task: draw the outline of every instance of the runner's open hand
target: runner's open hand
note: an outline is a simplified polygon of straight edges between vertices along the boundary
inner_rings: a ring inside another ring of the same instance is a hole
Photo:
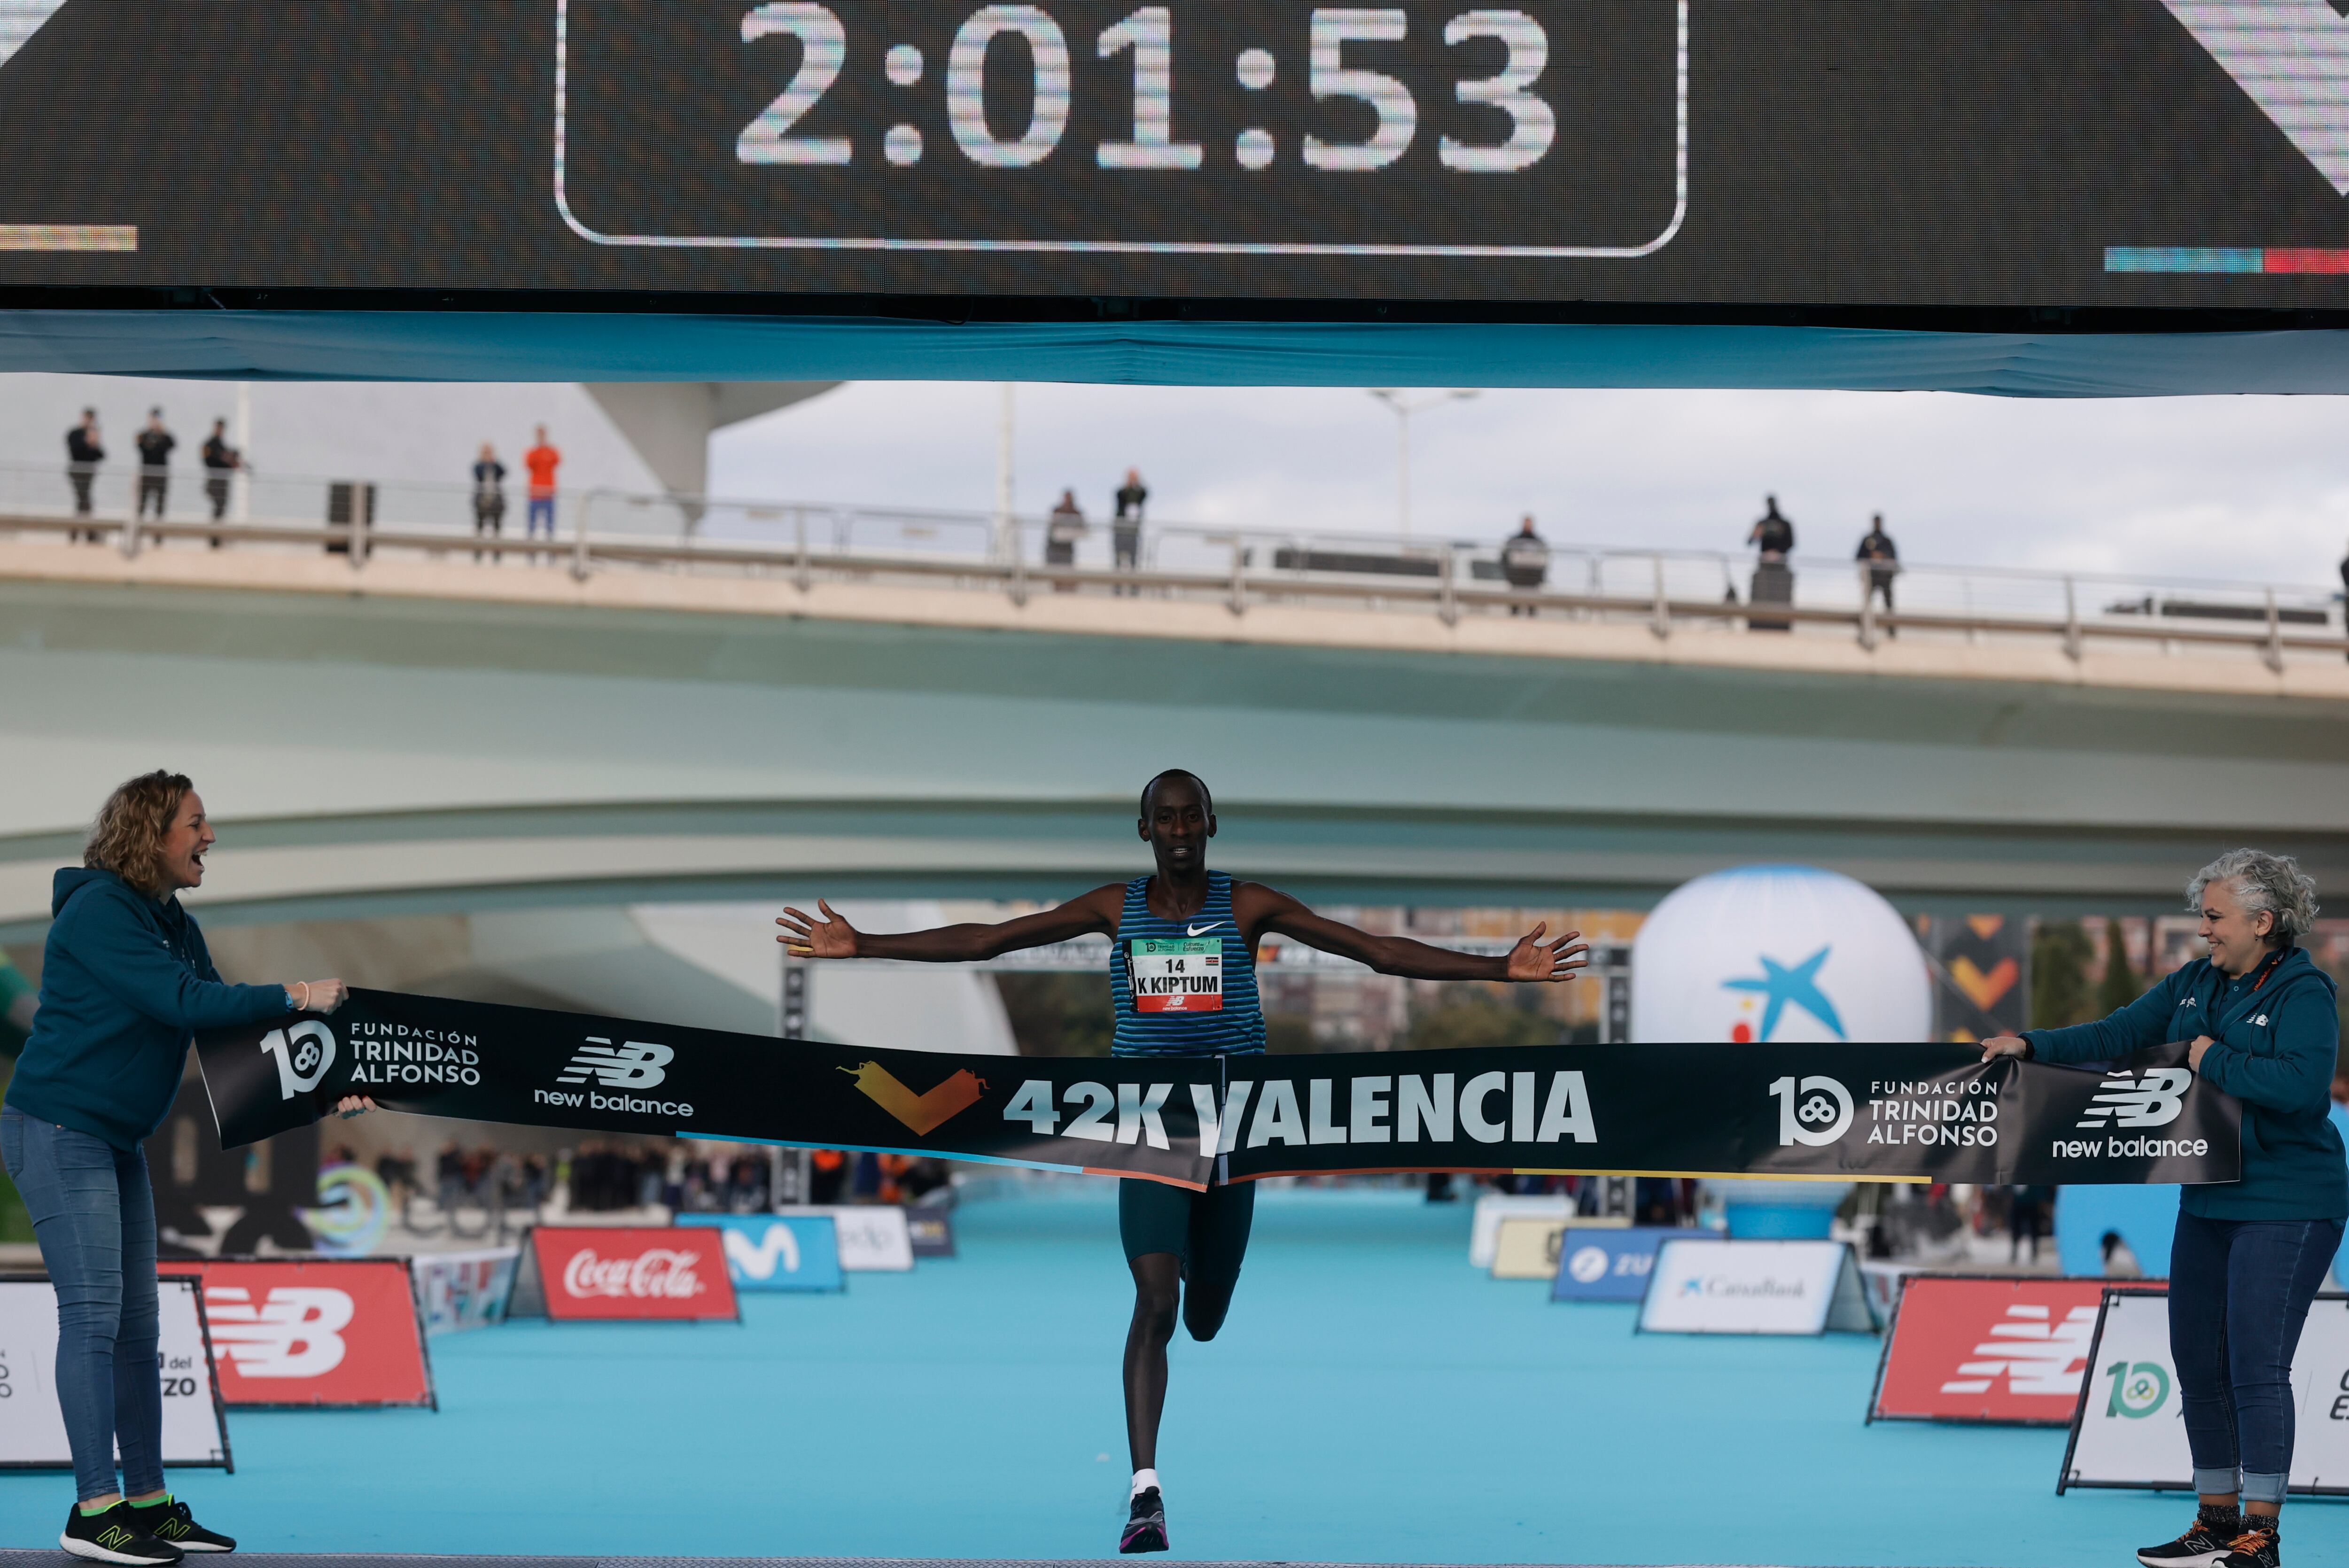
[[[777,937],[790,957],[851,958],[858,956],[858,932],[820,898],[819,906],[823,918],[812,917],[798,909],[787,906],[785,914],[775,922],[786,930]]]
[[[1588,946],[1578,942],[1579,931],[1566,932],[1547,944],[1540,940],[1547,931],[1547,922],[1539,923],[1516,944],[1507,957],[1507,978],[1513,982],[1563,982],[1577,979],[1577,972],[1588,963]]]

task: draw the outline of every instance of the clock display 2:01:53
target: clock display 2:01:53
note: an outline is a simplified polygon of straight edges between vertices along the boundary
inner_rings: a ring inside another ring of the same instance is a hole
[[[1073,62],[1067,33],[1040,5],[999,3],[976,11],[955,32],[943,71],[947,121],[957,156],[985,169],[1022,169],[1040,164],[1061,151],[1071,117]],[[1506,52],[1499,70],[1459,78],[1453,88],[1456,103],[1481,108],[1497,140],[1439,134],[1436,154],[1442,168],[1467,175],[1515,173],[1540,162],[1557,139],[1557,115],[1537,89],[1548,59],[1548,38],[1533,16],[1514,9],[1469,9],[1447,19],[1441,36],[1449,48],[1495,39]],[[1409,37],[1409,16],[1400,8],[1316,8],[1309,19],[1308,86],[1315,101],[1350,100],[1368,106],[1374,119],[1367,138],[1340,141],[1308,132],[1298,139],[1295,155],[1306,169],[1341,174],[1377,171],[1402,159],[1419,135],[1420,106],[1403,80],[1347,59],[1349,45],[1399,45]],[[834,11],[806,0],[750,8],[740,23],[745,46],[788,36],[801,44],[800,64],[782,91],[736,137],[736,159],[744,165],[844,166],[869,156],[851,135],[812,135],[799,129],[839,78],[849,55],[846,27]],[[1132,136],[1094,145],[1092,161],[1103,170],[1182,170],[1201,169],[1224,150],[1177,138],[1172,10],[1146,5],[1101,31],[1093,41],[1093,58],[1125,66],[1132,94]],[[999,135],[987,114],[986,84],[989,50],[1016,38],[1024,44],[1033,83],[1028,123],[1016,136]],[[933,78],[931,63],[914,44],[897,43],[882,55],[883,72],[891,87],[910,90]],[[1282,154],[1272,129],[1254,125],[1237,130],[1227,154],[1241,170],[1270,169]],[[930,154],[918,126],[903,122],[885,129],[880,153],[889,165],[910,168]],[[1249,93],[1271,88],[1280,67],[1270,48],[1248,46],[1233,61],[1237,80]]]

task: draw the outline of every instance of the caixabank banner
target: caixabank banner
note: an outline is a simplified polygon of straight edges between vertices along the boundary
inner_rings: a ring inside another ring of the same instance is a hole
[[[223,1259],[162,1262],[160,1273],[200,1281],[225,1404],[239,1408],[415,1406],[438,1408],[408,1263],[395,1259]]]
[[[508,1316],[543,1315],[554,1321],[662,1320],[678,1321],[739,1320],[740,1311],[720,1233],[714,1228],[585,1227],[538,1226],[530,1232]]]
[[[2062,1427],[2073,1420],[2086,1374],[2092,1336],[2107,1281],[2098,1278],[1998,1277],[1917,1274],[1904,1278],[1882,1357],[1868,1420],[1904,1419]]]
[[[2168,1293],[2159,1287],[2106,1288],[2088,1353],[2089,1371],[2058,1479],[2057,1492],[2075,1487],[2191,1491],[2193,1468],[2181,1415],[2175,1362],[2170,1355]],[[2289,1391],[2296,1416],[2288,1491],[2303,1494],[2349,1495],[2349,1295],[2327,1294],[2313,1301],[2293,1358]]]
[[[1279,1174],[1433,1171],[1903,1178],[1979,1182],[2209,1182],[2237,1179],[2240,1106],[2187,1070],[2183,1043],[2142,1051],[2100,1073],[2002,1058],[1983,1063],[1973,1047],[1923,1044],[1612,1045],[1319,1056],[1147,1058],[975,1058],[963,1054],[875,1050],[359,989],[336,1014],[200,1035],[197,1048],[223,1143],[232,1147],[314,1122],[346,1094],[409,1112],[511,1123],[896,1152],[1142,1177],[1194,1188]]]

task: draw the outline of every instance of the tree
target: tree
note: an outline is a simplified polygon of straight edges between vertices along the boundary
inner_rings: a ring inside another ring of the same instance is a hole
[[[1111,983],[1106,973],[1006,973],[994,976],[1020,1055],[1041,1057],[1106,1057],[1110,1051],[1114,1024]]]
[[[1409,1028],[1407,1049],[1433,1049],[1558,1044],[1563,1026],[1538,1008],[1538,996],[1532,997],[1535,1006],[1513,1005],[1495,998],[1481,985],[1447,986],[1443,1001],[1433,1007],[1415,1009]]]
[[[2093,948],[2080,923],[2071,921],[2041,924],[2033,933],[2032,945],[2030,1027],[2059,1027],[2081,1022],[2088,1017],[2089,995],[2085,971]]]
[[[2106,922],[2106,954],[2104,974],[2095,992],[2095,1016],[2102,1016],[2127,1006],[2143,994],[2144,983],[2130,966],[2120,919],[2113,918]]]

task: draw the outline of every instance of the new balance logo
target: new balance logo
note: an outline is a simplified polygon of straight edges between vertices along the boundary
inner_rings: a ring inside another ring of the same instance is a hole
[[[355,1318],[355,1304],[348,1293],[330,1287],[272,1286],[263,1305],[254,1305],[250,1292],[243,1287],[208,1286],[205,1293],[211,1336],[241,1377],[251,1378],[302,1378],[320,1376],[341,1365],[347,1348],[341,1333]]]
[[[581,1047],[556,1080],[562,1084],[585,1084],[593,1078],[607,1088],[646,1088],[664,1081],[666,1066],[674,1059],[674,1049],[665,1045],[629,1041],[616,1046],[605,1037],[588,1037],[590,1043]]]
[[[2006,1379],[2008,1394],[2079,1397],[2086,1369],[2086,1358],[2098,1309],[2088,1305],[2071,1307],[2063,1322],[2054,1323],[2047,1305],[2018,1305],[2008,1306],[2003,1319],[1990,1326],[1991,1342],[1974,1346],[1973,1356],[1998,1359],[1967,1361],[1957,1367],[1958,1377],[1940,1385],[1943,1394],[1975,1394],[1990,1392],[1995,1381]]]
[[[2163,1126],[2178,1119],[2183,1109],[2182,1097],[2192,1082],[2192,1074],[2183,1067],[2148,1069],[2139,1080],[2125,1068],[2108,1073],[2076,1128],[2095,1129],[2109,1127],[2140,1128]]]

